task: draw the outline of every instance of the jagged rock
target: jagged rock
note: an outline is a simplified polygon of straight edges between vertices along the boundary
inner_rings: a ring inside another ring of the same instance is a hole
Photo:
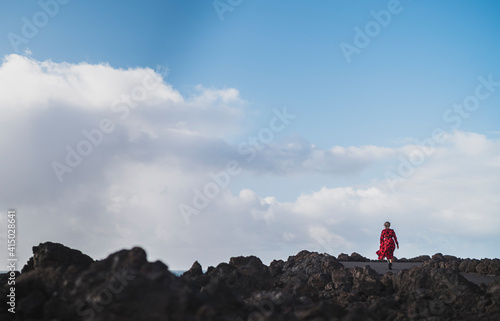
[[[370,266],[366,266],[363,268],[356,267],[349,270],[353,276],[353,289],[359,293],[369,295],[373,295],[378,294],[384,291],[385,289],[381,281],[381,276],[374,270]]]
[[[424,265],[429,266],[436,268],[446,268],[456,270],[461,272],[470,273],[476,273],[486,275],[500,276],[500,259],[483,259],[479,260],[475,259],[461,259],[454,256],[438,254],[433,255],[431,259],[425,262],[424,261]]]
[[[266,278],[270,277],[270,273],[268,267],[264,265],[260,259],[254,256],[243,257],[244,256],[232,257],[229,262],[229,264],[235,267],[240,274],[251,276],[258,278]]]
[[[355,293],[358,295],[371,295],[380,294],[387,291],[388,284],[392,288],[392,281],[386,281],[382,282],[383,277],[369,266],[365,266],[364,268],[357,267],[349,269],[342,268],[332,271],[331,278],[333,284],[332,288],[336,290],[337,293]]]
[[[200,290],[202,306],[198,308],[198,312],[196,313],[197,319],[195,320],[220,320],[218,319],[223,316],[223,320],[234,320],[238,317],[240,313],[248,313],[248,310],[241,298],[235,295],[232,288],[221,278],[212,278],[207,285]],[[170,319],[173,320],[182,320],[180,319]]]
[[[433,255],[431,259],[425,262],[424,263],[425,266],[428,266],[436,268],[440,268],[453,269],[458,271],[459,270],[459,266],[461,263],[461,259],[455,258],[457,257],[446,255],[442,255],[441,253],[437,253]]]
[[[337,256],[338,261],[351,262],[369,262],[371,261],[367,258],[355,252],[354,252],[349,256],[348,254],[342,253]]]
[[[315,300],[320,296],[318,291],[323,290],[331,281],[331,274],[333,270],[343,268],[342,264],[334,257],[327,254],[319,254],[315,252],[301,251],[295,256],[290,256],[282,268],[282,272],[274,277],[277,285],[285,290],[283,291],[296,297],[306,296]]]
[[[467,270],[467,268],[471,261],[470,259],[466,259],[464,260],[459,264],[458,268],[460,272],[466,272]]]
[[[347,262],[351,260],[351,259],[349,255],[344,253],[340,253],[337,257],[338,260],[341,261]]]
[[[285,264],[286,263],[282,260],[273,260],[270,265],[269,268],[269,270],[273,278],[274,278],[283,272],[283,268]]]
[[[498,259],[466,260],[437,253],[421,266],[393,273],[379,274],[369,266],[346,268],[333,256],[306,251],[302,251],[286,260],[275,260],[268,267],[256,256],[235,257],[204,272],[198,261],[180,277],[174,276],[163,262],[149,262],[144,249],[136,248],[115,252],[105,259],[85,265],[69,262],[80,262],[74,257],[65,258],[60,253],[75,253],[72,249],[44,245],[37,247],[30,267],[16,278],[16,319],[36,321],[71,320],[119,321],[142,320],[194,321],[265,320],[276,321],[325,320],[495,320],[500,318],[500,281],[478,286],[466,280],[459,272],[473,269],[485,273],[496,273],[499,263]],[[10,316],[5,305],[0,305],[0,320],[7,320]],[[4,281],[0,286],[0,296],[6,297],[9,289]],[[0,280],[7,280],[7,275],[0,275]],[[349,259],[357,256],[352,253]]]
[[[78,250],[71,249],[59,243],[45,242],[33,247],[33,256],[23,268],[21,273],[29,272],[37,268],[56,267],[67,267],[71,265],[79,266],[84,268],[89,266],[93,261],[93,259]]]
[[[199,292],[171,273],[166,265],[160,262],[148,262],[145,251],[139,247],[128,250],[123,250],[113,254],[104,260],[91,263],[86,269],[73,265],[62,271],[59,264],[36,265],[33,270],[23,273],[17,279],[16,297],[18,301],[16,314],[20,319],[41,320],[93,320],[97,321],[112,320],[192,320],[235,320],[239,311],[245,311],[243,304],[235,305],[238,300],[234,293],[221,290],[220,285],[207,288],[211,294]],[[226,314],[221,317],[221,312],[225,310]],[[0,310],[0,319],[2,319],[2,310]],[[48,257],[54,257],[48,253]]]
[[[370,262],[370,260],[368,258],[364,257],[359,254],[355,252],[353,252],[350,257],[351,259],[351,261],[360,262]]]
[[[269,289],[275,284],[268,267],[263,264],[260,259],[254,256],[247,257],[235,257],[230,259],[230,263],[221,263],[214,269],[205,273],[209,279],[217,278],[227,285],[230,289],[242,297],[248,296],[252,291]]]
[[[420,255],[420,256],[409,259],[409,262],[423,262],[428,261],[432,258],[430,256],[426,255]]]
[[[500,261],[499,259],[495,259],[491,260],[492,259],[483,259],[476,265],[475,269],[477,273],[485,275],[494,275],[499,276],[500,274]]]
[[[486,292],[491,295],[496,304],[499,304],[500,306],[500,279],[489,284],[487,288]]]
[[[180,277],[182,280],[192,284],[195,288],[200,289],[206,285],[207,285],[210,280],[208,276],[207,275],[203,273],[202,267],[199,263],[198,261],[195,261],[190,269],[182,274]],[[211,271],[213,270],[213,266],[210,270]]]
[[[479,260],[473,259],[466,259],[462,261],[461,262],[458,268],[460,272],[471,273],[477,273],[476,271],[476,267],[479,262]]]
[[[200,265],[198,261],[195,261],[189,270],[183,273],[181,277],[182,278],[193,279],[197,277],[202,276],[203,274],[202,266]]]
[[[338,268],[340,269],[336,269],[331,272],[331,277],[334,287],[334,289],[341,291],[347,292],[351,291],[353,284],[353,277],[351,273],[349,273],[349,270],[344,268]]]
[[[466,271],[468,273],[477,273],[476,268],[480,261],[475,259],[472,259],[467,266]]]
[[[490,261],[490,265],[489,270],[490,275],[500,276],[500,259],[493,259]]]
[[[410,259],[402,258],[397,261],[399,262],[421,262],[430,261],[431,257],[428,255],[421,255],[419,256],[413,257]]]
[[[439,316],[442,319],[448,320],[461,319],[474,319],[475,312],[474,311],[477,307],[480,291],[479,287],[474,284],[469,282],[461,275],[456,270],[443,268],[432,268],[427,266],[413,268],[409,270],[400,272],[393,280],[395,289],[399,297],[407,298],[405,304],[401,309],[408,311],[409,318],[427,318]],[[460,312],[454,309],[455,306],[461,306]]]

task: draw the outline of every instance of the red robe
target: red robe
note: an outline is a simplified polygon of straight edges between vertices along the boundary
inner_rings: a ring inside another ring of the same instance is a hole
[[[380,249],[375,253],[378,255],[378,259],[381,260],[385,257],[388,259],[393,259],[393,253],[395,249],[395,244],[399,246],[397,238],[395,233],[394,230],[390,229],[385,229],[381,231],[380,242]]]

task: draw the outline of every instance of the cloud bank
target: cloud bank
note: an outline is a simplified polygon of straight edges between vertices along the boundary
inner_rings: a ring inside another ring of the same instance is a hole
[[[0,122],[0,160],[1,172],[0,203],[4,209],[15,208],[18,212],[18,254],[22,263],[29,258],[32,246],[48,240],[63,243],[82,250],[95,258],[101,258],[118,249],[138,245],[147,248],[151,259],[160,259],[173,268],[188,268],[195,259],[205,266],[228,260],[230,256],[255,254],[267,261],[288,256],[305,249],[334,254],[356,251],[374,259],[382,223],[390,219],[399,237],[402,249],[395,255],[408,257],[438,252],[471,257],[494,257],[500,237],[497,230],[500,222],[500,200],[496,195],[500,185],[500,140],[475,133],[455,131],[446,133],[426,161],[391,189],[384,176],[387,171],[397,172],[398,157],[407,155],[418,147],[409,145],[392,148],[381,146],[339,146],[323,149],[286,130],[289,122],[300,121],[300,113],[278,108],[265,127],[251,126],[252,104],[244,99],[236,88],[207,88],[198,85],[190,95],[179,93],[160,73],[148,68],[117,69],[105,64],[75,64],[41,61],[17,55],[5,56],[0,69],[0,106],[3,116]],[[275,195],[261,195],[258,188],[233,190],[233,179],[245,186],[245,178],[279,177],[283,180],[314,175],[337,177],[354,176],[369,172],[366,181],[348,186],[307,186],[308,193],[300,193],[304,186],[284,185],[283,189],[296,191],[296,198],[289,201],[278,200]],[[179,209],[181,203],[194,208],[193,199],[209,182],[218,183],[213,177],[227,169],[228,164],[238,164],[238,169],[208,202],[186,221]],[[6,227],[5,214],[0,221]],[[239,143],[235,137],[245,137]],[[241,129],[251,127],[250,133]]]

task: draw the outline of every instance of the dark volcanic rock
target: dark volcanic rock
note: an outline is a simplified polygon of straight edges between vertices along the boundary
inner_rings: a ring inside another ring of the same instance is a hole
[[[458,271],[462,260],[456,257],[447,255],[442,255],[441,253],[437,253],[432,256],[431,260],[424,262],[424,266],[429,266],[435,268],[441,268],[452,269]]]
[[[482,259],[477,265],[475,269],[477,273],[487,275],[491,275],[500,276],[500,260],[498,259],[492,259],[494,260],[488,259]]]
[[[202,266],[200,265],[198,261],[195,261],[190,269],[182,274],[181,278],[188,279],[195,279],[198,277],[202,276],[203,274]]]
[[[350,269],[342,268],[332,271],[331,276],[334,292],[336,294],[347,295],[345,294],[354,293],[358,296],[379,294],[385,291],[385,287],[382,281],[382,276],[368,266],[361,268],[357,267]],[[348,303],[351,298],[343,303]]]
[[[271,273],[268,267],[263,264],[260,259],[254,256],[244,257],[231,257],[229,264],[225,263],[221,263],[214,269],[207,273],[207,276],[210,280],[216,278],[223,283],[235,293],[243,297],[249,296],[253,292],[259,290],[266,290],[271,289],[274,283]]]
[[[71,265],[76,265],[84,268],[89,266],[93,261],[93,259],[78,250],[71,249],[59,243],[45,242],[33,247],[33,256],[23,268],[21,273],[29,272],[37,268],[56,267],[67,267]]]
[[[348,254],[342,253],[337,256],[337,258],[340,262],[341,261],[347,262],[351,260],[350,256]]]
[[[439,315],[440,319],[451,320],[463,319],[468,320],[473,320],[478,311],[477,308],[481,299],[481,291],[479,287],[474,284],[469,282],[455,270],[443,268],[433,268],[426,266],[412,268],[412,269],[401,272],[393,278],[394,289],[400,298],[405,298],[403,309],[406,309],[410,318],[428,318]],[[460,306],[460,311],[455,308]]]
[[[364,257],[359,254],[355,252],[354,251],[351,255],[351,261],[360,262],[370,262],[370,260],[368,258]]]
[[[431,259],[430,256],[426,255],[423,255],[410,259],[410,262],[423,262],[427,261]]]
[[[16,277],[16,320],[44,321],[63,320],[127,321],[132,320],[204,321],[255,320],[283,321],[318,320],[500,320],[500,281],[478,286],[467,281],[459,272],[471,270],[497,274],[498,260],[464,260],[449,256],[436,254],[423,265],[394,274],[390,272],[381,275],[368,266],[362,267],[346,268],[333,256],[306,251],[302,251],[286,260],[274,260],[268,268],[255,256],[235,257],[204,272],[198,261],[180,277],[174,276],[162,262],[148,262],[146,252],[140,248],[119,251],[100,261],[90,262],[83,254],[60,245],[53,246],[46,243],[34,248],[34,257],[25,271]],[[8,305],[0,305],[0,320],[11,320],[12,315],[7,311]],[[0,295],[6,297],[9,290],[6,282],[0,284]],[[0,275],[0,280],[8,280],[7,275]],[[348,260],[358,257],[353,253]]]
[[[193,285],[196,289],[200,289],[204,286],[208,284],[209,280],[209,277],[205,274],[203,272],[202,267],[199,263],[198,261],[195,261],[190,269],[181,275],[181,279]],[[214,268],[210,269],[211,270]]]
[[[101,261],[93,262],[85,268],[74,264],[62,271],[57,261],[68,262],[59,256],[61,248],[48,246],[42,258],[58,258],[45,261],[51,264],[35,265],[35,268],[21,274],[16,281],[16,298],[18,303],[15,317],[21,320],[123,320],[235,320],[242,311],[246,312],[244,304],[222,281],[214,280],[206,288],[204,292],[198,291],[191,285],[169,272],[168,267],[160,262],[148,262],[145,251],[140,248],[120,251]],[[0,320],[8,316],[3,304],[0,313]],[[53,248],[57,253],[50,253]],[[66,253],[76,253],[67,250]],[[7,289],[2,288],[2,294]]]
[[[420,256],[408,259],[404,258],[399,259],[398,262],[425,262],[431,260],[431,257],[427,255],[422,255]]]
[[[381,281],[381,276],[374,270],[368,266],[362,268],[357,267],[350,269],[352,275],[353,283],[353,289],[359,293],[369,295],[374,295],[382,293],[385,291],[385,288]]]
[[[484,275],[500,276],[500,259],[483,259],[479,260],[475,259],[461,259],[453,256],[445,255],[440,254],[442,253],[438,253],[434,255],[433,254],[432,258],[424,263],[425,266],[430,266],[436,268],[447,268],[456,270],[461,272],[470,273],[476,273]]]
[[[229,262],[229,264],[235,267],[240,274],[251,276],[259,279],[263,279],[267,278],[270,279],[271,276],[268,267],[264,265],[260,259],[254,256],[245,257],[241,256],[239,257],[232,257]]]
[[[283,272],[283,268],[285,264],[286,263],[282,260],[273,260],[270,265],[269,268],[269,270],[273,278],[274,278],[279,275]]]
[[[339,254],[337,258],[339,261],[350,262],[370,262],[370,259],[367,258],[355,252],[353,252],[350,256],[344,253]]]
[[[315,252],[301,251],[295,256],[290,256],[282,268],[282,272],[274,277],[276,285],[284,290],[283,291],[295,297],[306,297],[314,301],[318,299],[320,293],[331,281],[331,272],[336,269],[343,268],[343,265],[334,257],[327,254],[319,254]]]

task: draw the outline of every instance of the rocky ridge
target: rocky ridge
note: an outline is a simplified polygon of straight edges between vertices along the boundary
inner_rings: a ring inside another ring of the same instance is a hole
[[[424,266],[429,266],[435,268],[443,268],[452,269],[462,273],[475,273],[488,276],[500,276],[500,259],[491,259],[485,258],[480,260],[467,258],[465,259],[449,255],[444,255],[440,253],[437,253],[431,257],[427,255],[423,255],[409,259],[403,258],[400,259],[394,258],[394,262],[406,263],[409,262],[422,262]],[[379,261],[366,258],[355,252],[350,255],[342,253],[337,256],[337,259],[342,262],[379,262]]]
[[[431,259],[424,262],[424,266],[429,266],[435,268],[443,268],[452,269],[460,272],[469,273],[475,273],[483,275],[500,276],[500,259],[480,259],[482,260],[474,259],[463,259],[448,255],[444,255],[440,253],[436,253],[438,254],[433,255]]]
[[[229,262],[210,267],[203,273],[202,266],[197,262],[179,278],[171,273],[166,265],[159,261],[149,262],[143,249],[137,247],[117,252],[100,261],[95,261],[82,253],[59,244],[47,242],[33,248],[34,255],[16,279],[16,309],[15,320],[104,320],[108,321],[147,320],[191,321],[230,320],[272,320],[276,321],[315,320],[500,320],[500,280],[478,286],[469,282],[459,273],[459,269],[475,269],[483,261],[463,260],[436,254],[422,265],[394,274],[390,272],[381,275],[368,266],[347,268],[334,256],[306,251],[302,251],[286,260],[274,260],[268,267],[255,256],[230,258]],[[0,321],[13,319],[5,304],[0,307]],[[0,288],[0,294],[5,298],[9,289],[3,282]],[[489,272],[494,263],[486,263],[479,270]]]

